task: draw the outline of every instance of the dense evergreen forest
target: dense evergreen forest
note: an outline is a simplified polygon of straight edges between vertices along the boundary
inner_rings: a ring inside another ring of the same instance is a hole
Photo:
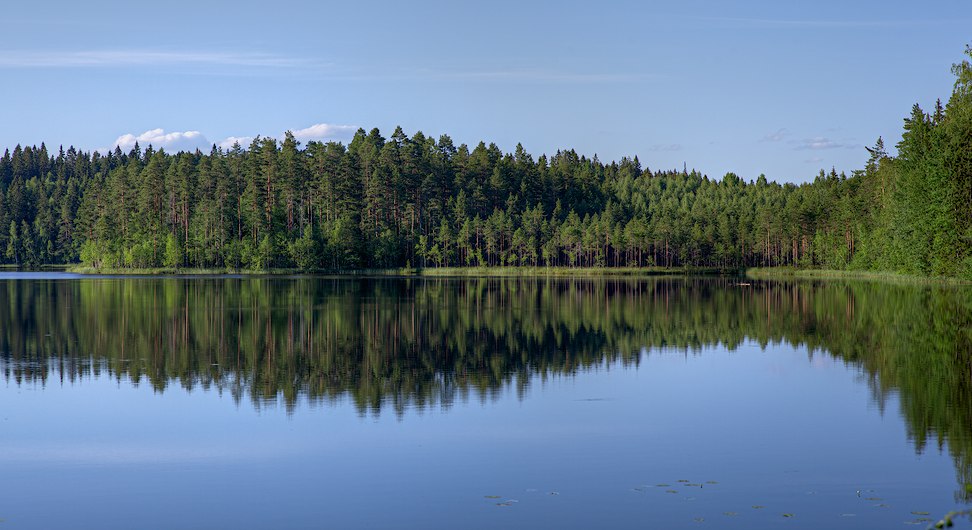
[[[729,268],[783,265],[881,270],[927,275],[972,276],[972,67],[968,60],[952,66],[957,78],[951,98],[928,113],[916,104],[905,121],[896,156],[889,156],[879,138],[865,167],[849,176],[822,171],[813,182],[798,185],[744,180],[730,172],[717,181],[694,171],[651,171],[636,158],[607,163],[568,150],[535,159],[520,146],[510,155],[494,145],[456,146],[448,136],[407,135],[399,128],[387,139],[377,130],[359,130],[349,144],[310,142],[304,147],[289,133],[283,141],[258,137],[247,148],[171,154],[148,147],[102,154],[32,146],[6,150],[0,162],[0,250],[3,262],[23,267],[80,262],[99,268],[199,267],[262,270],[279,267],[306,270],[399,267],[528,265],[557,266],[695,266]]]

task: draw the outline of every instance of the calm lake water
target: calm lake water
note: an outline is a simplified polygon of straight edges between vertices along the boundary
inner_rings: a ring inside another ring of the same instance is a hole
[[[958,287],[662,278],[541,279],[315,278],[81,278],[64,275],[4,273],[0,286],[0,528],[110,528],[924,528],[950,510],[967,509],[972,501],[972,289]]]

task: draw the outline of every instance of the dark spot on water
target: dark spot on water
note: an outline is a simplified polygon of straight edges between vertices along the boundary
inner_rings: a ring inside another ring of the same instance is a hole
[[[926,515],[930,515],[930,512],[924,511],[912,511],[911,514],[916,515],[920,515],[924,516]]]

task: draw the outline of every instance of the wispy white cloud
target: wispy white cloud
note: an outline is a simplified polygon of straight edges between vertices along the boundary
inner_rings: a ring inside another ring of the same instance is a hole
[[[193,151],[197,149],[206,150],[212,146],[205,137],[198,131],[172,132],[167,134],[162,128],[146,131],[138,135],[130,134],[124,134],[118,137],[114,143],[112,149],[116,146],[125,152],[131,150],[136,142],[144,149],[150,145],[157,149],[164,149],[168,151]]]
[[[812,163],[814,164],[819,163],[824,161],[824,158],[820,157],[812,157],[803,161],[806,163]]]
[[[289,68],[307,66],[313,66],[313,62],[303,59],[264,53],[193,51],[161,51],[132,49],[128,50],[44,51],[0,50],[0,68],[75,68],[98,67],[102,68],[152,66],[227,66],[261,68]]]
[[[309,141],[340,140],[350,139],[358,128],[357,126],[349,125],[339,125],[323,123],[319,123],[306,128],[294,130],[291,131],[295,138],[300,141],[305,142]]]
[[[890,28],[924,26],[937,26],[951,24],[972,22],[968,20],[948,19],[935,20],[931,19],[871,19],[867,20],[857,19],[839,20],[829,19],[786,19],[734,17],[694,17],[692,19],[736,26],[774,28],[811,28],[815,29],[840,28],[858,29],[863,28]]]
[[[410,81],[414,80],[452,82],[492,82],[575,83],[612,83],[635,82],[670,78],[666,74],[648,73],[616,72],[599,72],[564,70],[537,67],[511,68],[496,68],[468,69],[441,67],[423,67],[386,71],[347,71],[343,73],[331,72],[329,78],[359,81],[375,80],[386,81]]]
[[[668,152],[679,151],[683,149],[683,146],[680,144],[655,144],[647,147],[644,151],[651,152]]]
[[[838,141],[827,137],[817,136],[819,137],[807,138],[796,143],[795,149],[800,150],[814,150],[837,149],[841,148],[852,149],[860,146],[851,140],[846,139]]]
[[[789,131],[785,128],[781,128],[775,132],[766,135],[760,140],[766,142],[778,142],[783,140],[789,135]]]
[[[508,70],[455,71],[430,72],[432,76],[444,79],[468,80],[505,81],[526,81],[580,83],[603,83],[636,81],[657,78],[658,76],[646,74],[628,73],[582,72],[537,69],[510,69]]]

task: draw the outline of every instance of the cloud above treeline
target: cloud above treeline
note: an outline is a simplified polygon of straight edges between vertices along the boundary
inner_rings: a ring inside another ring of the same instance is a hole
[[[161,128],[156,128],[137,134],[129,133],[119,136],[111,146],[112,151],[116,146],[126,153],[135,147],[136,142],[143,150],[151,145],[155,150],[162,149],[168,152],[191,151],[200,150],[207,153],[214,144],[224,150],[232,149],[234,145],[238,144],[246,150],[252,142],[255,136],[230,136],[217,142],[212,142],[200,132],[196,130],[168,132]],[[302,143],[306,143],[310,141],[343,141],[351,139],[359,127],[351,125],[342,125],[323,123],[318,123],[305,128],[297,129],[291,131],[295,138]],[[276,139],[281,140],[286,136],[281,133]]]
[[[130,151],[138,143],[140,147],[144,149],[150,145],[157,149],[164,149],[168,151],[194,151],[198,149],[208,149],[211,145],[204,135],[197,131],[173,132],[167,133],[161,128],[157,128],[135,135],[130,133],[119,136],[114,143],[112,147],[118,147],[124,152]]]
[[[224,150],[228,150],[233,149],[235,145],[238,145],[245,149],[251,144],[254,139],[252,136],[231,136],[226,138],[217,144],[218,147]]]
[[[322,123],[313,125],[309,127],[292,131],[293,134],[296,139],[303,142],[312,141],[337,140],[350,139],[358,128],[356,126],[346,125],[337,125]]]

